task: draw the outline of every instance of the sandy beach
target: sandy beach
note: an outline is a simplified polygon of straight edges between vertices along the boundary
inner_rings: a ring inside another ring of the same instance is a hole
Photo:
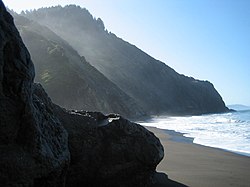
[[[163,146],[164,146],[165,154],[164,158],[158,166],[157,171],[166,173],[170,179],[191,187],[250,187],[250,157],[244,156],[229,152],[223,150],[199,145],[192,143],[192,139],[186,138],[179,133],[172,131],[162,130],[155,128],[147,127],[150,131],[154,133],[160,139]]]

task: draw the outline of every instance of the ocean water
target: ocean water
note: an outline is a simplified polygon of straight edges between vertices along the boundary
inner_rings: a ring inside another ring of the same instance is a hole
[[[156,127],[162,129],[172,130],[183,133],[185,137],[190,137],[194,139],[194,143],[212,147],[219,148],[230,151],[238,153],[243,155],[250,156],[250,110],[244,110],[246,111],[241,111],[219,114],[204,115],[198,116],[176,117],[172,117],[162,116],[154,117],[146,122],[140,122],[141,125],[148,126]]]

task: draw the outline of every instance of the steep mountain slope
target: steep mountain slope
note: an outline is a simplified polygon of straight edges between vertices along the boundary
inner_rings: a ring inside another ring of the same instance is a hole
[[[59,6],[50,8],[45,8],[30,12],[23,13],[23,15],[40,23],[48,27],[64,39],[79,52],[80,55],[84,55],[89,62],[125,92],[139,103],[144,109],[152,114],[160,114],[164,113],[173,114],[196,114],[220,112],[224,112],[228,110],[219,94],[215,89],[212,84],[207,81],[201,81],[179,74],[163,63],[151,57],[136,47],[126,42],[112,34],[107,32],[101,19],[94,19],[87,10],[73,5],[70,5],[63,8]]]
[[[81,109],[94,111],[97,110],[106,113],[119,113],[126,117],[132,118],[144,115],[142,111],[135,103],[135,101],[127,95],[120,89],[86,61],[84,57],[82,57],[68,44],[54,33],[47,28],[36,23],[24,17],[14,14],[15,22],[24,41],[31,53],[32,59],[35,65],[36,73],[35,81],[40,82],[48,93],[54,102],[64,107],[74,109]]]

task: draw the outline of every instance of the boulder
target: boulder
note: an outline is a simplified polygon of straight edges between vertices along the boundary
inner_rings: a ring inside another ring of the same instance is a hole
[[[67,111],[55,106],[54,110],[56,114],[69,133],[69,147],[71,154],[71,164],[67,178],[66,185],[69,186],[80,186],[78,185],[88,186],[150,186],[152,182],[151,179],[155,172],[156,167],[162,159],[164,155],[164,150],[159,140],[154,134],[138,124],[131,122],[118,115],[113,114],[106,116],[100,113],[79,111]]]

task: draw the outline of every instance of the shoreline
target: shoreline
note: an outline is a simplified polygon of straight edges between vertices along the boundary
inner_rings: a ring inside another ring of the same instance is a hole
[[[143,126],[147,128],[148,127],[151,129],[151,128],[155,128],[160,130],[163,131],[170,136],[170,140],[174,141],[175,142],[191,143],[199,146],[203,146],[209,148],[217,149],[223,151],[235,154],[241,156],[249,157],[250,159],[250,154],[248,153],[234,151],[221,148],[217,147],[209,146],[197,143],[195,143],[193,142],[194,138],[190,137],[183,136],[186,134],[184,133],[178,132],[174,130],[162,129],[157,128],[157,127],[145,126]]]
[[[250,175],[249,171],[250,161],[250,157],[248,156],[229,151],[223,149],[205,146],[198,144],[193,143],[193,138],[184,137],[182,133],[176,132],[172,130],[159,129],[155,127],[143,126],[147,129],[154,133],[160,140],[163,146],[165,151],[165,155],[163,159],[157,167],[157,171],[166,173],[171,180],[175,180],[188,186],[195,187],[208,187],[212,186],[216,187],[229,186],[240,186],[245,187],[249,186],[250,182]]]

